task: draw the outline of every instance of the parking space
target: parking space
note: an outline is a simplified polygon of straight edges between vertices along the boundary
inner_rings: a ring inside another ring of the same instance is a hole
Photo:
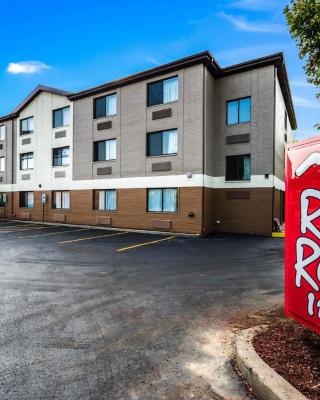
[[[0,349],[0,398],[39,399],[48,398],[85,399],[89,398],[118,399],[189,399],[196,393],[202,400],[216,399],[215,393],[237,400],[246,399],[247,395],[232,369],[230,359],[232,355],[230,321],[240,315],[282,303],[283,269],[283,241],[279,239],[226,235],[213,235],[202,239],[172,235],[151,234],[77,227],[2,221],[0,223],[0,310],[1,344]]]
[[[111,242],[111,249],[119,253],[139,249],[148,246],[153,246],[173,240],[176,236],[171,235],[162,236],[164,235],[143,234],[125,231],[118,231],[103,229],[70,227],[61,225],[52,225],[17,222],[11,222],[0,221],[0,238],[4,240],[12,240],[17,241],[24,240],[37,239],[37,241],[44,239],[49,244],[69,245],[87,242],[91,242],[99,240],[99,244],[101,244],[101,239],[108,241],[118,236],[126,236],[126,238],[120,242],[115,242],[117,244],[114,249]],[[118,244],[120,247],[116,248]]]

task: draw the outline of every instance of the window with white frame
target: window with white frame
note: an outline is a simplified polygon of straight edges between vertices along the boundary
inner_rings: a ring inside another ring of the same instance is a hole
[[[116,115],[117,113],[117,95],[116,93],[105,96],[99,97],[94,99],[94,117],[95,119],[110,116]]]
[[[116,160],[116,139],[110,139],[112,140],[107,140],[94,142],[94,161],[101,161]]]
[[[53,192],[53,208],[56,209],[69,209],[70,207],[70,192],[68,191],[57,191]]]
[[[117,207],[117,191],[114,189],[110,189],[108,190],[102,190],[98,191],[98,202],[97,206],[98,210],[112,211],[116,211]]]
[[[5,172],[5,157],[0,157],[0,172]]]
[[[20,192],[19,195],[19,202],[20,208],[33,208],[34,206],[34,193],[32,192]]]
[[[5,139],[5,134],[6,128],[5,130],[5,125],[0,125],[0,141],[6,140]]]
[[[148,201],[147,208],[148,212],[177,212],[178,192],[177,188],[167,188],[165,189],[148,189],[147,200]]]

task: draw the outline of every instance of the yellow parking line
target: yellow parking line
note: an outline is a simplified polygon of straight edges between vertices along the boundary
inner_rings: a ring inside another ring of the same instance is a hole
[[[67,233],[83,231],[86,231],[90,229],[91,228],[81,228],[83,229],[78,229],[70,230],[59,232],[55,232],[44,234],[31,235],[19,237],[15,239],[25,239],[39,237],[47,236],[56,235]]]
[[[1,231],[0,232],[1,233],[10,233],[26,231],[35,230],[46,229],[53,228],[57,228],[60,226],[55,226],[51,225],[53,226],[38,227],[30,228],[32,227],[25,229],[27,228],[13,230]],[[10,227],[9,229],[11,229]]]
[[[65,244],[82,241],[91,240],[101,238],[110,237],[115,236],[128,234],[130,232],[122,232],[114,234],[109,234],[96,236],[83,238],[71,240],[59,242],[61,244]]]
[[[122,252],[136,248],[140,247],[154,244],[159,243],[164,241],[168,241],[176,238],[174,237],[176,236],[171,236],[169,237],[168,237],[161,239],[148,242],[141,243],[134,245],[122,248],[115,250],[118,252]]]

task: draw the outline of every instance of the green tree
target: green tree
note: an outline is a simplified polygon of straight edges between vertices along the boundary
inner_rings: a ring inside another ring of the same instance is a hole
[[[299,51],[299,57],[305,60],[305,72],[308,77],[308,82],[320,88],[320,0],[291,0],[290,5],[285,7],[284,11],[291,35],[296,40]],[[316,95],[320,100],[320,92]],[[320,124],[317,124],[317,128],[320,129]]]

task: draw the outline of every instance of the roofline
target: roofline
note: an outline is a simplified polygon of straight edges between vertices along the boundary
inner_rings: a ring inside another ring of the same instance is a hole
[[[165,64],[131,75],[96,86],[77,92],[67,97],[71,100],[74,100],[89,96],[94,95],[117,88],[155,77],[163,74],[172,72],[201,63],[206,64],[212,71],[218,73],[220,68],[212,56],[208,51],[205,51]]]
[[[18,115],[17,113],[13,113],[0,117],[0,123],[15,119],[16,117],[17,119]]]
[[[222,68],[218,64],[209,51],[204,51],[187,57],[165,64],[131,75],[74,93],[67,92],[59,89],[41,85],[37,86],[12,113],[0,118],[0,122],[16,118],[23,109],[41,92],[49,92],[65,96],[71,101],[77,100],[86,97],[95,95],[144,80],[149,79],[179,70],[193,65],[204,64],[208,69],[216,78],[220,78],[234,74],[240,73],[254,69],[263,67],[273,65],[277,68],[278,77],[286,106],[292,129],[296,129],[297,125],[288,78],[284,57],[282,52],[251,60],[241,63]]]
[[[228,67],[222,69],[223,76],[227,76],[233,74],[267,66],[270,65],[274,65],[277,69],[278,77],[279,81],[282,91],[284,99],[290,122],[292,129],[297,129],[297,124],[295,112],[292,100],[292,98],[284,56],[283,52],[280,52],[238,64],[232,65]]]
[[[61,95],[66,97],[70,95],[72,93],[63,90],[47,86],[42,85],[38,85],[18,106],[13,110],[13,114],[19,114],[26,106],[32,102],[34,98],[38,96],[41,92],[53,93],[54,94]]]
[[[166,64],[115,80],[69,95],[68,98],[72,101],[86,97],[96,95],[144,80],[160,76],[166,73],[174,72],[180,69],[203,63],[215,77],[219,78],[271,65],[273,65],[277,68],[279,80],[291,125],[292,129],[296,129],[297,125],[288,78],[287,71],[285,65],[284,56],[282,52],[277,53],[229,66],[230,67],[221,68],[209,51],[205,51]]]

